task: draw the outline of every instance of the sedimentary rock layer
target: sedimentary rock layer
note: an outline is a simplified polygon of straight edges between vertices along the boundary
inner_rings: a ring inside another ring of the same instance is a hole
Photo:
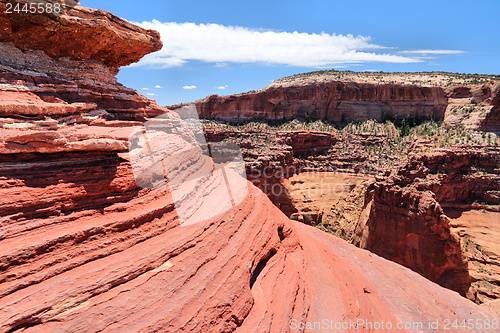
[[[298,79],[283,85],[279,80],[260,91],[238,95],[223,96],[211,95],[195,103],[201,116],[209,118],[233,119],[259,118],[272,119],[291,119],[298,116],[307,119],[320,119],[332,121],[341,121],[374,119],[380,121],[389,118],[425,118],[445,121],[455,125],[461,123],[472,128],[480,128],[492,131],[498,131],[500,118],[500,81],[491,81],[481,84],[442,86],[433,86],[413,84],[362,82],[363,77],[355,81],[338,81],[329,77],[305,83]],[[409,80],[414,76],[418,74],[407,74]]]
[[[7,13],[6,8],[7,0],[1,0],[0,5],[0,23],[2,30],[0,37],[0,42],[12,43],[16,47],[23,51],[32,50],[40,50],[49,56],[56,58],[68,57],[77,60],[95,60],[111,68],[115,75],[119,68],[140,60],[144,55],[161,49],[162,45],[158,31],[142,29],[108,12],[79,6],[69,8],[63,16],[57,16],[48,13],[38,14],[28,14],[24,12],[14,11]]]
[[[500,186],[498,150],[468,149],[454,149],[446,148],[428,152],[410,153],[408,162],[400,166],[394,175],[386,179],[382,178],[358,186],[348,197],[334,205],[333,210],[342,210],[338,217],[337,225],[348,240],[357,245],[410,268],[446,287],[457,291],[478,303],[486,303],[498,297],[500,271],[497,260],[499,251],[491,240],[498,236],[498,209]]]
[[[362,320],[374,322],[420,322],[425,325],[431,320],[474,318],[493,318],[488,313],[456,294],[440,287],[405,268],[358,249],[335,237],[289,220],[255,187],[243,203],[222,215],[195,225],[180,226],[169,194],[156,191],[134,195],[132,200],[107,206],[99,211],[89,210],[57,217],[40,219],[36,229],[22,227],[2,241],[3,276],[1,286],[1,330],[46,331],[149,331],[232,332],[264,331],[277,332],[296,331],[290,323],[322,321],[343,322]],[[369,331],[361,325],[359,331]]]
[[[376,119],[380,121],[386,116],[404,118],[408,115],[439,119],[443,119],[447,103],[447,99],[443,89],[438,87],[426,87],[395,85],[386,84],[382,85],[363,83],[334,81],[334,82],[316,84],[311,86],[269,87],[259,92],[233,96],[222,96],[212,95],[196,103],[200,115],[204,117],[237,118],[254,118],[259,117],[271,119],[289,119],[298,116],[314,119],[321,119],[334,121]]]
[[[5,1],[0,1],[0,104],[0,113],[3,117],[15,119],[31,119],[42,120],[47,117],[56,118],[99,109],[104,110],[114,119],[136,120],[157,115],[166,111],[153,101],[118,83],[115,77],[120,67],[138,61],[143,55],[160,49],[162,45],[157,32],[145,30],[129,23],[107,12],[80,7],[68,10],[65,15],[54,17],[48,14],[5,13]]]

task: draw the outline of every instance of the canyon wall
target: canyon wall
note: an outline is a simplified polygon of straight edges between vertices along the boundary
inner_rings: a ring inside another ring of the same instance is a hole
[[[478,303],[487,303],[498,298],[500,290],[500,268],[496,259],[500,251],[493,240],[497,238],[500,230],[497,224],[500,200],[500,155],[498,150],[468,149],[453,149],[447,148],[428,152],[410,153],[408,162],[400,166],[395,174],[387,178],[381,177],[358,186],[345,200],[333,205],[335,210],[342,209],[337,222],[346,239],[357,245],[410,268],[446,287],[457,291]]]
[[[419,192],[400,188],[390,184],[376,183],[371,194],[374,198],[366,203],[371,206],[365,226],[366,239],[361,238],[356,244],[366,242],[362,247],[391,260],[406,266],[441,285],[458,292],[465,296],[471,283],[466,262],[462,255],[459,238],[451,233],[446,216],[431,191]]]
[[[275,83],[257,92],[226,96],[211,95],[195,103],[201,117],[231,120],[242,120],[250,118],[257,118],[283,120],[299,117],[309,120],[319,119],[331,121],[363,121],[367,119],[374,119],[380,122],[386,119],[396,118],[403,119],[409,116],[413,118],[443,120],[452,125],[462,124],[472,128],[493,131],[500,131],[500,81],[493,81],[473,85],[431,86],[412,84],[355,82],[347,81],[328,81],[322,82],[307,82],[293,81],[286,84]]]
[[[446,88],[446,93],[449,98],[449,103],[445,117],[445,121],[453,125],[461,123],[472,128],[480,129],[486,131],[500,132],[500,81],[492,81],[481,85],[457,86],[453,86]]]

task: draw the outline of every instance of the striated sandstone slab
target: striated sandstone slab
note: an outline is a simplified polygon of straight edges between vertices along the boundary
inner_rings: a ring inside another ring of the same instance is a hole
[[[45,331],[179,331],[206,332],[291,331],[290,321],[304,322],[324,320],[343,321],[363,319],[373,322],[426,322],[433,320],[472,318],[493,318],[488,313],[457,294],[436,285],[413,272],[320,231],[288,220],[262,193],[254,187],[244,203],[215,218],[185,228],[179,225],[168,193],[157,191],[138,193],[136,198],[111,205],[100,212],[81,210],[68,215],[39,220],[37,228],[19,229],[3,240],[0,246],[3,269],[0,286],[0,323],[2,330]]]

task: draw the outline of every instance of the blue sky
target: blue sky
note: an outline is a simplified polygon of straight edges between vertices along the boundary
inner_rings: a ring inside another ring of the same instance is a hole
[[[165,45],[161,52],[146,57],[137,64],[121,69],[117,79],[125,85],[134,88],[165,106],[183,102],[191,102],[212,94],[225,95],[260,89],[281,77],[320,69],[333,69],[363,71],[442,71],[472,73],[500,74],[500,19],[500,1],[496,0],[368,1],[287,0],[269,1],[232,1],[158,0],[136,1],[128,0],[113,1],[81,0],[83,6],[107,10],[120,17],[160,31]]]

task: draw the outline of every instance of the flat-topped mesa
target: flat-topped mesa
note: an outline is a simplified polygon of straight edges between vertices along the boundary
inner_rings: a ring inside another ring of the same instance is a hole
[[[436,120],[443,120],[451,124],[461,123],[472,128],[481,128],[489,130],[498,130],[500,123],[500,83],[497,76],[463,75],[447,73],[364,73],[328,71],[324,73],[308,73],[280,79],[262,90],[239,95],[222,96],[212,95],[196,102],[198,110],[202,116],[231,119],[251,118],[288,119],[299,116],[308,119],[320,119],[332,121],[354,120],[361,121],[372,119],[379,121],[393,117],[404,118],[409,117],[432,118]]]
[[[118,83],[115,77],[121,66],[129,65],[140,60],[144,55],[161,49],[162,43],[158,32],[138,27],[107,12],[78,6],[67,10],[64,15],[58,16],[47,14],[6,13],[6,0],[0,0],[0,51],[2,55],[0,62],[0,112],[5,116],[16,119],[28,117],[42,119],[46,116],[56,117],[67,116],[83,109],[67,106],[77,102],[94,103],[85,107],[84,111],[102,109],[111,114],[114,119],[131,120],[158,115],[166,111],[152,100],[138,94],[135,90],[125,87]],[[18,103],[12,103],[13,99],[19,101],[31,99],[29,111]],[[12,99],[14,93],[18,95]],[[47,109],[54,110],[47,113]]]

